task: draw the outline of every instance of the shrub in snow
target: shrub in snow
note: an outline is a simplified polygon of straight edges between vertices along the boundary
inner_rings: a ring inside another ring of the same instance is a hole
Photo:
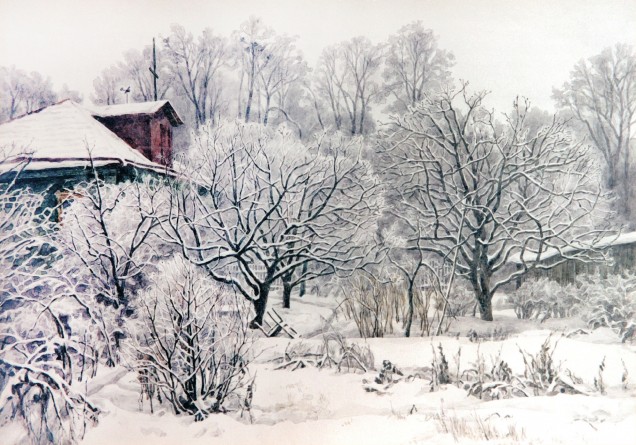
[[[384,337],[385,334],[393,332],[393,320],[395,316],[396,307],[400,307],[396,300],[402,300],[404,295],[399,286],[382,282],[374,276],[358,273],[343,284],[342,289],[344,299],[342,307],[346,318],[353,319],[362,338],[379,337]]]
[[[527,383],[534,391],[536,396],[548,390],[552,384],[554,384],[560,372],[560,366],[554,362],[553,356],[558,344],[558,339],[553,345],[551,335],[543,343],[538,353],[534,354],[529,353],[519,348],[519,351],[523,357],[524,367],[524,377]]]
[[[580,306],[579,291],[575,286],[571,285],[562,286],[557,282],[544,278],[526,280],[516,291],[509,294],[509,302],[512,303],[517,318],[522,319],[538,319],[542,321],[550,317],[561,318],[573,315]]]
[[[52,267],[60,255],[51,246],[50,234],[52,229],[49,211],[43,209],[44,196],[25,191],[12,190],[5,185],[0,185],[0,425],[10,422],[22,424],[32,443],[70,443],[82,437],[87,424],[97,419],[97,410],[82,392],[71,386],[74,380],[82,381],[95,370],[97,358],[86,332],[93,326],[86,316],[88,309],[77,303],[76,295]]]
[[[481,399],[490,400],[518,396],[528,396],[525,392],[518,387],[524,385],[520,384],[519,378],[513,374],[508,364],[501,356],[501,350],[496,357],[491,357],[490,366],[487,365],[485,358],[478,347],[476,361],[468,368],[462,372],[462,378],[464,381],[464,388],[468,390],[468,394],[475,396]]]
[[[584,319],[591,328],[608,327],[617,332],[623,342],[634,339],[636,335],[636,276],[632,275],[623,276],[619,275],[611,275],[604,279],[595,274],[591,276],[582,276],[578,278],[579,291],[583,296],[584,306],[582,313]]]
[[[245,402],[244,392],[250,382],[248,368],[251,358],[251,340],[248,327],[249,306],[245,300],[238,296],[229,288],[222,287],[207,276],[203,271],[180,257],[157,264],[158,273],[151,278],[152,285],[149,290],[140,294],[136,301],[136,320],[128,324],[131,338],[130,363],[137,371],[143,384],[154,386],[150,393],[155,393],[170,404],[176,414],[187,413],[195,416],[196,421],[205,418],[208,414],[225,411],[230,404],[237,409]],[[148,387],[141,387],[148,395]]]
[[[288,344],[282,357],[272,360],[280,364],[276,369],[291,369],[292,371],[309,366],[314,366],[320,369],[335,366],[338,372],[344,371],[351,372],[359,371],[364,372],[374,369],[374,356],[368,345],[359,345],[355,343],[350,343],[340,334],[336,332],[331,332],[323,335],[323,343],[315,349],[302,341],[293,341]]]
[[[476,306],[476,301],[474,295],[474,291],[468,287],[464,281],[455,281],[452,286],[448,300],[447,315],[454,318],[458,316],[467,316]]]

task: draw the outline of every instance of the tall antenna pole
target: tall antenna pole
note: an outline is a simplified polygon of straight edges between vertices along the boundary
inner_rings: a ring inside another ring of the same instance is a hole
[[[156,71],[157,70],[156,63],[156,55],[155,38],[153,38],[153,64],[152,68],[148,68],[151,73],[153,77],[154,93],[154,101],[158,101],[157,88],[157,80],[159,76],[158,75]]]

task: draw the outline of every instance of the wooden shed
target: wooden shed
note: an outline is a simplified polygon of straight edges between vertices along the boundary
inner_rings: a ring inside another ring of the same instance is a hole
[[[543,253],[538,260],[534,259],[526,262],[532,267],[522,279],[546,277],[562,284],[573,283],[578,275],[587,274],[598,274],[603,277],[614,274],[636,273],[636,232],[629,232],[618,235],[607,236],[594,245],[594,251],[597,255],[588,255],[585,248],[568,247],[562,250],[550,249]],[[518,269],[523,267],[519,258],[514,258],[513,262]],[[600,259],[598,253],[604,253],[607,259]]]

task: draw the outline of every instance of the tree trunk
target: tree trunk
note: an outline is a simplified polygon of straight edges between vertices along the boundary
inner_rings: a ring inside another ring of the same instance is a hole
[[[259,294],[259,298],[256,300],[252,300],[255,312],[255,316],[248,326],[252,329],[258,329],[258,326],[262,326],[263,320],[264,315],[267,307],[268,296],[270,288],[270,284],[265,284],[260,287]]]
[[[303,281],[300,284],[299,293],[299,297],[302,298],[306,293],[306,283],[307,282]],[[304,262],[306,263],[303,263],[302,268],[301,277],[306,277],[308,270],[308,262]]]
[[[284,276],[282,277],[283,287],[283,308],[287,308],[286,309],[290,308],[291,300],[291,295],[293,287],[292,284],[291,280],[292,276]]]
[[[404,332],[405,337],[410,337],[411,330],[414,311],[414,295],[413,284],[411,283],[408,289],[408,312],[406,316],[406,320],[405,333]]]
[[[485,321],[493,321],[492,306],[492,295],[488,293],[479,296],[478,299],[479,307],[480,311],[481,319]]]

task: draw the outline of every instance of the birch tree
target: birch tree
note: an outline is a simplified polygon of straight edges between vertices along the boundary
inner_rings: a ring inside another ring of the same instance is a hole
[[[504,116],[503,122],[496,122],[492,112],[481,105],[485,92],[469,93],[464,85],[457,90],[447,90],[435,96],[427,97],[410,112],[392,121],[380,139],[381,153],[385,156],[387,180],[391,181],[395,216],[412,228],[421,249],[447,262],[457,250],[456,271],[471,283],[483,320],[493,320],[491,300],[495,292],[537,264],[546,249],[554,249],[565,257],[576,254],[582,246],[592,246],[603,231],[594,229],[596,214],[600,211],[601,191],[599,171],[589,156],[589,148],[576,141],[564,123],[556,119],[534,134],[528,134],[525,121],[528,104],[516,100],[514,112]],[[512,257],[520,258],[521,269],[510,268]],[[567,254],[571,245],[580,248]]]

